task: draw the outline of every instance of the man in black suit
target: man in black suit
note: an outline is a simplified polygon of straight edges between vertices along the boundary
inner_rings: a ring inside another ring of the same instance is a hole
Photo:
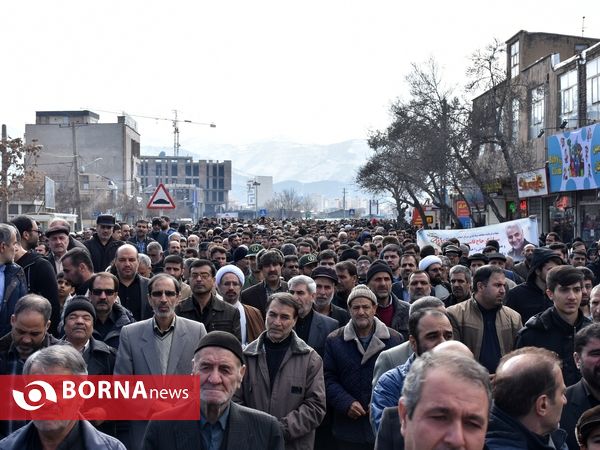
[[[253,449],[267,449],[284,450],[284,440],[278,421],[268,414],[239,405],[231,401],[234,393],[241,384],[246,368],[243,362],[243,354],[241,344],[231,333],[220,331],[213,331],[201,339],[193,360],[193,374],[200,376],[201,382],[200,421],[166,421],[156,420],[149,422],[144,439],[143,446],[144,450],[175,448],[182,450],[203,449],[211,448],[232,449],[248,448]]]
[[[600,405],[600,375],[597,370],[600,363],[600,323],[593,323],[579,331],[576,335],[574,343],[574,356],[576,364],[582,376],[581,380],[566,390],[567,403],[563,409],[560,423],[562,428],[568,433],[566,443],[570,449],[579,449],[575,434],[575,426],[582,413],[592,407]]]

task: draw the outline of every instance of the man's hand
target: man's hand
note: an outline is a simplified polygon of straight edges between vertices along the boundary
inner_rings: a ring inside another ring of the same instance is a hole
[[[363,408],[359,401],[354,401],[349,408],[347,413],[348,417],[355,420],[367,414],[367,413]]]

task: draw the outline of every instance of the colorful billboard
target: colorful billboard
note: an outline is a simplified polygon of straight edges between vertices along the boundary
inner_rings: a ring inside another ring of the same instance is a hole
[[[600,128],[597,123],[583,128],[554,135],[548,137],[548,156],[550,187],[550,192],[557,192],[593,189],[600,187]]]

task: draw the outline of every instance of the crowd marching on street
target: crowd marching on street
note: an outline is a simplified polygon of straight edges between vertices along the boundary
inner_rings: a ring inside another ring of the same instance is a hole
[[[45,228],[26,215],[0,225],[0,375],[63,373],[97,375],[200,375],[200,420],[75,421],[8,420],[0,421],[0,449],[259,449],[338,450],[521,449],[600,449],[600,262],[595,244],[588,246],[579,239],[564,244],[555,232],[540,236],[539,242],[529,243],[518,226],[506,228],[510,251],[502,253],[498,240],[489,240],[481,253],[471,251],[468,244],[452,237],[438,248],[417,244],[415,229],[402,229],[392,220],[247,220],[203,218],[193,225],[179,225],[165,216],[121,224],[110,214],[100,214],[94,227],[76,234],[65,220],[55,219]]]

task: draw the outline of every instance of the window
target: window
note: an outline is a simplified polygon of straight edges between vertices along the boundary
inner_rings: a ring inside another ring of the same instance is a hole
[[[516,77],[519,73],[519,41],[517,41],[511,45],[510,50],[510,74],[512,78]]]
[[[219,167],[219,177],[223,177],[225,176],[224,173],[225,173],[224,164],[220,164]]]
[[[529,133],[529,139],[533,139],[537,137],[540,132],[543,128],[545,103],[544,98],[544,88],[542,84],[530,91],[531,107]]]
[[[560,101],[560,122],[566,120],[569,122],[576,122],[578,115],[578,96],[577,68],[564,74],[559,77]]]
[[[511,107],[511,132],[512,134],[511,137],[514,144],[516,142],[519,134],[519,119],[520,105],[518,99],[513,99]]]
[[[199,166],[198,164],[194,164],[193,167],[193,176],[197,177],[198,175],[199,177]]]
[[[192,174],[192,169],[191,164],[186,164],[185,167],[185,175],[187,176],[191,176]]]
[[[587,108],[587,119],[593,121],[600,120],[600,57],[599,57],[587,62],[586,66],[587,78],[587,92],[586,96]]]
[[[219,178],[218,183],[218,188],[220,189],[224,189],[224,178]]]
[[[219,202],[223,202],[224,200],[224,193],[221,191],[219,191],[218,194],[218,200]]]
[[[177,164],[176,162],[172,162],[171,167],[171,176],[177,177],[178,175],[178,169]]]
[[[162,164],[161,164],[157,162],[156,166],[155,164],[155,174],[157,177],[161,177],[162,175]]]
[[[89,176],[85,175],[81,175],[80,178],[81,188],[84,190],[88,190],[90,189],[90,185]]]

